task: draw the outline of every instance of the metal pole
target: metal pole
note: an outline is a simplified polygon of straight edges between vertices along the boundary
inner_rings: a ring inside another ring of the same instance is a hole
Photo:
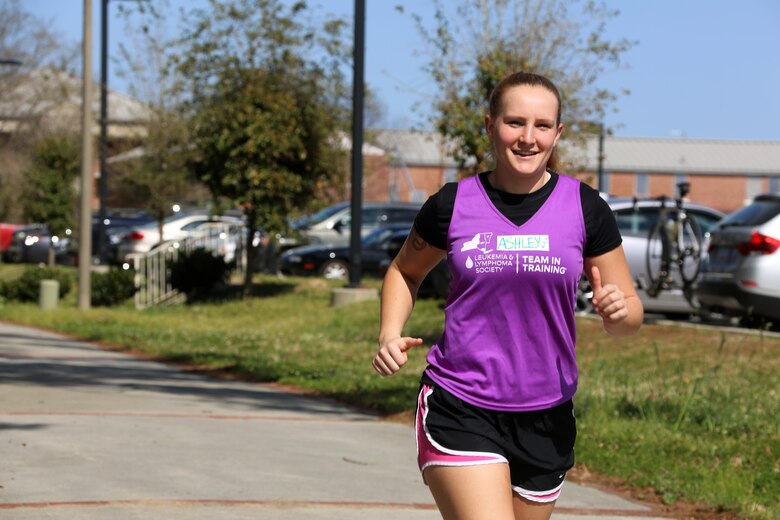
[[[362,276],[361,232],[362,224],[362,179],[363,157],[362,153],[363,141],[363,107],[364,85],[364,51],[365,29],[365,0],[355,0],[354,19],[354,45],[352,145],[351,186],[352,191],[351,206],[350,268],[349,287],[355,288],[359,286]]]
[[[604,169],[603,165],[604,161],[604,141],[605,135],[604,124],[600,122],[599,127],[598,156],[598,187],[600,192],[605,192],[606,185],[606,181]]]
[[[109,0],[102,0],[101,21],[101,74],[100,97],[100,130],[99,163],[100,174],[98,187],[99,191],[99,220],[97,228],[97,250],[101,265],[107,263],[107,241],[105,221],[107,217],[107,183],[108,171],[106,159],[107,155],[107,93],[108,71],[108,50],[107,46],[108,38],[108,6]]]
[[[78,308],[84,310],[89,309],[91,305],[91,213],[93,174],[92,123],[92,0],[84,0],[83,27],[83,46],[82,124],[81,170],[79,249],[78,272]]]

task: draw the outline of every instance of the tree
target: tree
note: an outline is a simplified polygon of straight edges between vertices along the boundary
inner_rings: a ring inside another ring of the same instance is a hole
[[[567,125],[567,140],[575,143],[592,134],[617,95],[598,86],[599,75],[609,66],[620,66],[620,56],[633,44],[625,39],[613,42],[604,39],[604,30],[608,20],[618,15],[618,11],[607,9],[603,3],[587,0],[461,0],[444,5],[441,0],[435,0],[434,28],[429,29],[419,15],[412,15],[416,26],[425,40],[432,57],[426,68],[438,88],[438,97],[431,120],[438,132],[453,143],[452,153],[463,171],[474,174],[489,168],[491,147],[481,123],[487,110],[489,94],[501,78],[515,71],[526,70],[547,76],[559,87],[563,100],[563,117]]]
[[[187,122],[181,115],[182,99],[175,70],[168,66],[177,49],[175,39],[169,36],[168,14],[170,7],[168,0],[161,0],[148,7],[145,2],[136,2],[127,5],[119,4],[119,10],[124,17],[126,37],[132,44],[132,49],[122,43],[120,47],[119,75],[128,81],[130,94],[144,102],[147,108],[146,134],[137,141],[142,152],[123,162],[114,161],[110,164],[111,174],[119,177],[126,198],[137,201],[136,205],[149,210],[157,216],[160,236],[163,240],[163,220],[174,204],[200,202],[205,189],[200,189],[188,168],[188,157],[192,153]]]
[[[340,34],[345,23],[327,19],[321,28],[305,22],[309,10],[303,1],[288,6],[278,0],[210,0],[210,10],[195,10],[183,39],[186,49],[178,68],[186,79],[194,159],[191,166],[197,177],[207,184],[214,195],[228,199],[230,203],[243,208],[251,237],[260,226],[271,232],[285,230],[290,214],[312,205],[322,191],[331,186],[338,177],[343,152],[339,141],[348,128],[348,100],[341,70],[346,53]],[[251,286],[251,267],[246,273],[245,288]],[[255,250],[251,248],[249,266],[253,265]]]
[[[57,81],[37,82],[32,88],[28,76],[31,71],[46,66],[62,70],[73,63],[78,55],[78,45],[67,43],[57,34],[51,30],[51,24],[46,20],[40,19],[25,10],[20,0],[0,0],[0,58],[6,62],[0,64],[0,119],[3,123],[2,138],[0,142],[0,220],[20,221],[22,217],[18,197],[24,185],[23,170],[29,166],[30,142],[36,139],[34,134],[41,132],[39,122],[43,106],[53,107],[66,97]]]
[[[73,227],[76,199],[75,183],[80,173],[81,158],[79,145],[75,137],[64,134],[53,134],[43,138],[34,144],[31,165],[25,173],[26,183],[21,202],[29,219],[46,225],[52,238],[49,249],[49,265],[53,266],[55,262],[54,249],[55,241],[54,237],[62,238],[68,229]]]

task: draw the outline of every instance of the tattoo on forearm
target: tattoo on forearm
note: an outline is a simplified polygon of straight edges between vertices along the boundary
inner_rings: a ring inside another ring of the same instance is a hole
[[[419,236],[414,229],[413,229],[410,235],[410,243],[413,248],[418,251],[422,250],[428,245],[426,241]]]

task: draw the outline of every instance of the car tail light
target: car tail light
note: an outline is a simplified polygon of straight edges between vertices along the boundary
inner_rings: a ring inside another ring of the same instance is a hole
[[[144,238],[144,234],[142,232],[133,230],[128,236],[129,240],[134,241],[139,241],[143,239]]]
[[[752,253],[767,254],[773,254],[780,246],[780,240],[762,234],[754,230],[749,241],[737,245],[737,249],[739,253],[746,256]]]

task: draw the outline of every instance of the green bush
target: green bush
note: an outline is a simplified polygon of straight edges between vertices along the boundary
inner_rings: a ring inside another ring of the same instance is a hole
[[[132,270],[125,270],[113,267],[109,271],[104,273],[94,272],[91,275],[91,302],[93,306],[103,306],[108,307],[117,305],[122,303],[135,295],[136,289],[134,281],[135,272]]]
[[[206,297],[219,287],[224,285],[227,281],[232,267],[232,263],[228,263],[222,258],[203,248],[198,248],[186,253],[181,254],[171,267],[171,283],[174,289],[184,293],[189,297],[193,298]]]
[[[47,267],[32,266],[25,269],[21,276],[16,279],[4,282],[0,286],[0,295],[9,300],[14,300],[22,302],[36,302],[39,298],[41,280],[47,280],[51,279],[59,281],[59,297],[62,298],[71,290],[73,283],[73,279],[71,275],[62,269]]]

